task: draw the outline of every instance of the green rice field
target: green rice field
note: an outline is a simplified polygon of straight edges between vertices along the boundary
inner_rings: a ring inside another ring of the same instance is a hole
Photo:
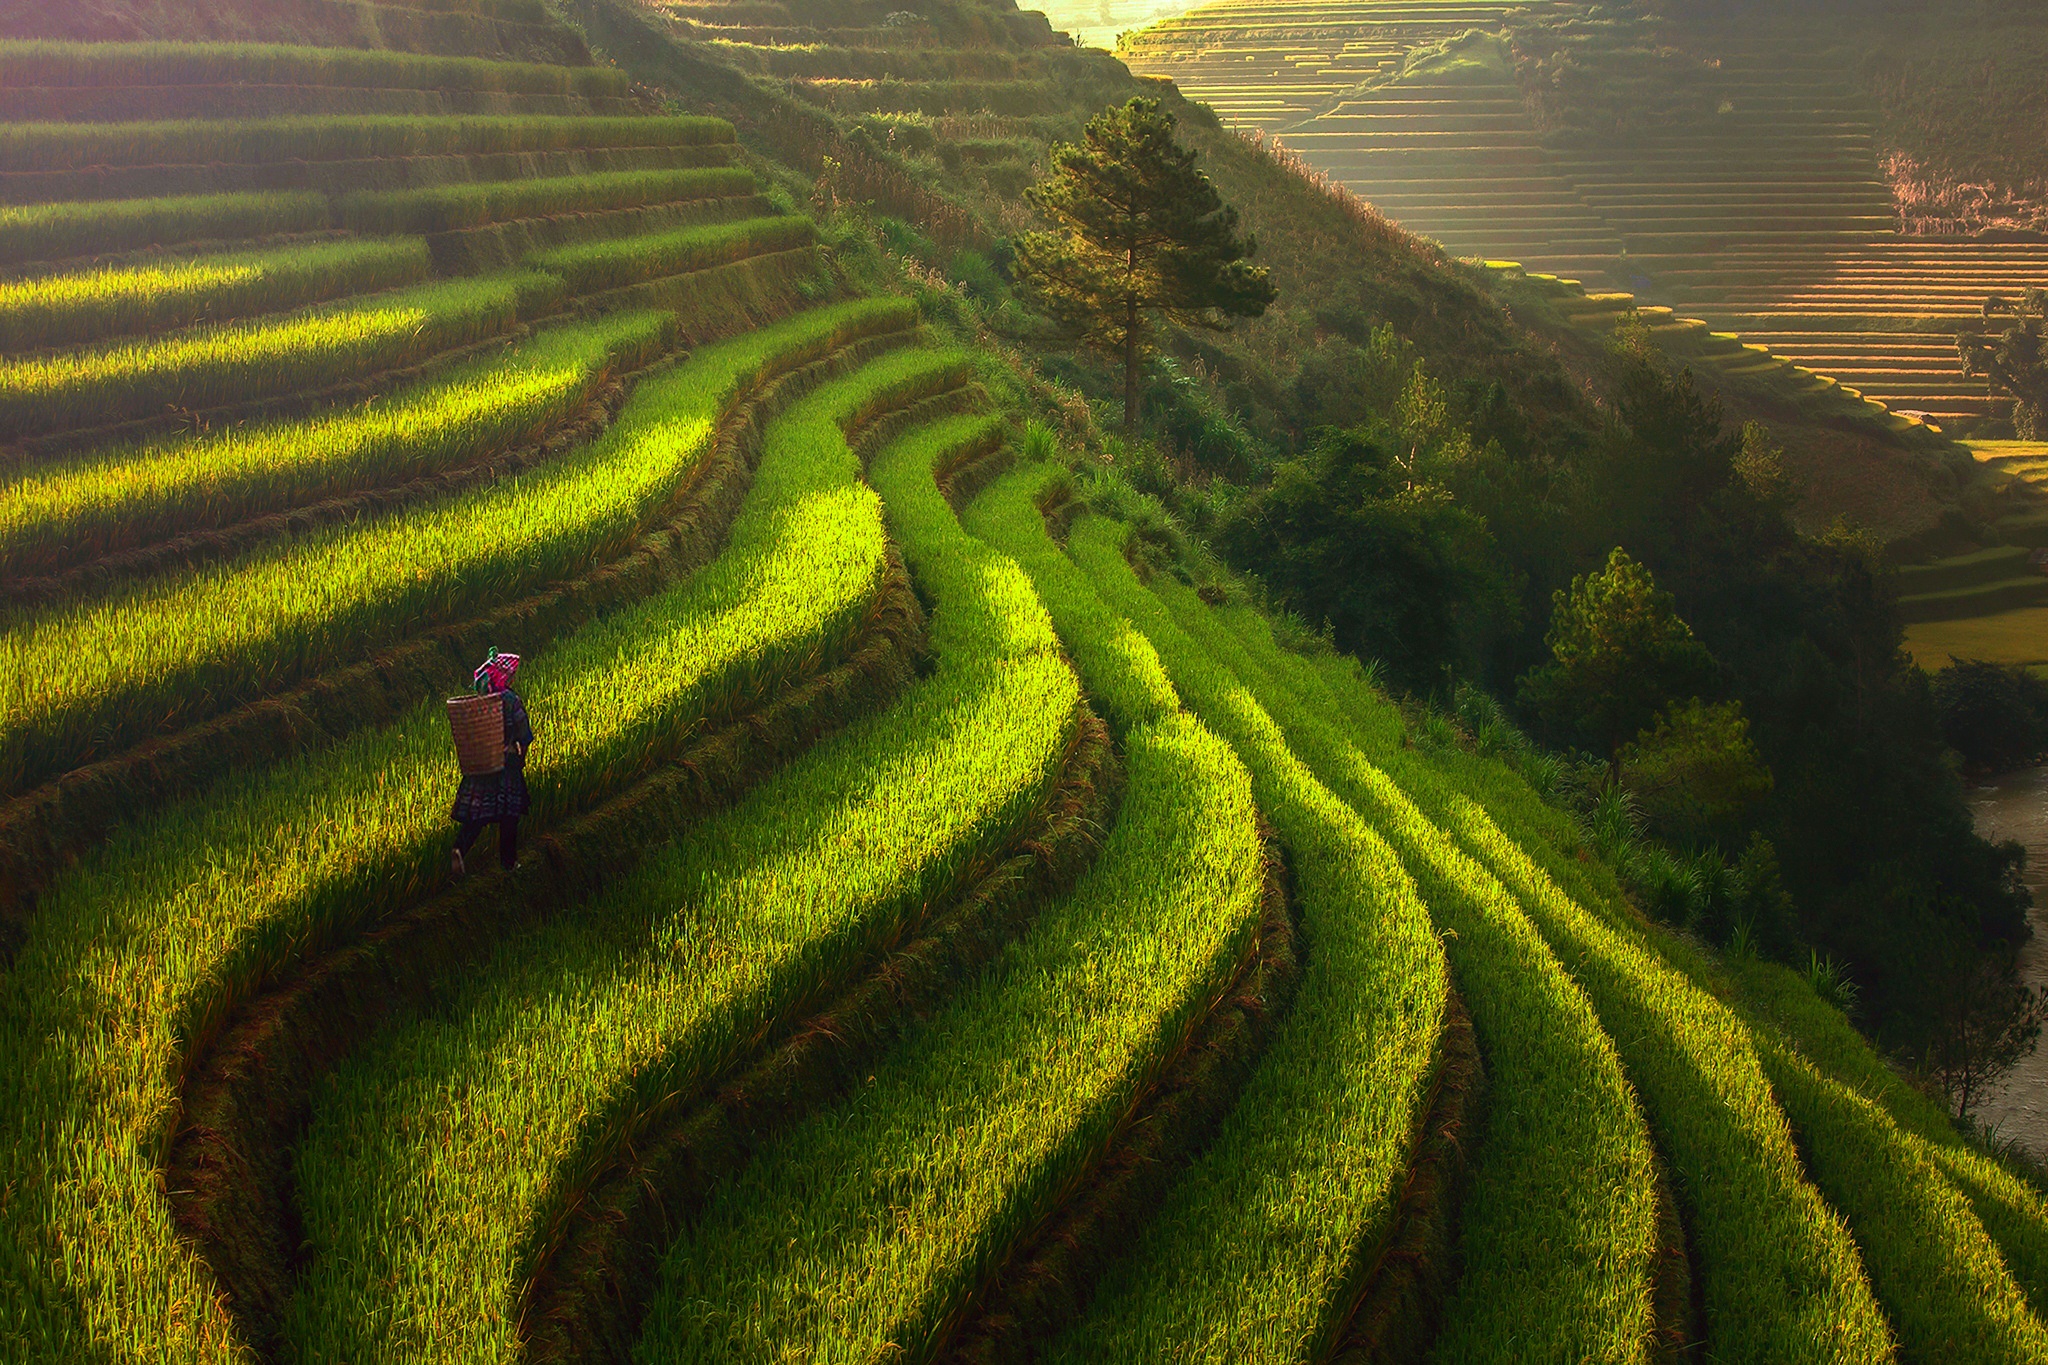
[[[84,1365],[899,1361],[1424,1362],[2048,1361],[2048,1202],[2031,1176],[1957,1127],[1795,971],[1709,949],[1642,916],[1574,816],[1303,630],[1278,624],[1197,546],[1166,568],[1080,438],[1056,433],[1010,350],[957,325],[946,258],[910,269],[862,235],[911,201],[893,162],[817,136],[829,111],[907,165],[952,157],[990,193],[1030,168],[1073,92],[1129,83],[1025,14],[973,1],[942,15],[741,0],[579,9],[580,31],[531,0],[288,4],[214,13],[207,41],[0,41],[0,1361]],[[1529,156],[1483,41],[1417,69],[1408,49],[1507,22],[1500,4],[1365,0],[1347,9],[1227,0],[1124,38],[1137,69],[1183,72],[1230,123],[1287,130],[1418,216],[1460,195],[1507,231],[1571,229],[1584,251],[1726,230],[1709,210],[1569,209]],[[451,860],[458,768],[446,708],[489,648],[513,652],[533,733],[515,867],[496,867],[492,834]],[[2020,514],[2003,544],[1904,571],[1911,649],[2047,663]],[[1052,20],[1094,34],[1160,17],[1121,0]],[[1978,459],[2024,484],[2044,452],[1987,443]],[[643,86],[649,53],[685,61],[690,83]],[[1760,166],[1819,155],[1793,128]],[[1854,312],[1844,286],[1801,304]]]

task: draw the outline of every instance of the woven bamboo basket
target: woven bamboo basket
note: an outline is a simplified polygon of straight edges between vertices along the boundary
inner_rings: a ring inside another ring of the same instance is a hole
[[[503,694],[471,695],[449,698],[447,708],[461,770],[465,777],[500,773],[504,767]]]

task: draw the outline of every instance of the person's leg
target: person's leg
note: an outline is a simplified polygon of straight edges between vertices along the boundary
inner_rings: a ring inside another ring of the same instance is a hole
[[[519,817],[510,815],[499,822],[498,850],[501,867],[509,870],[517,865],[517,840]]]
[[[462,875],[466,872],[465,855],[474,845],[479,838],[485,822],[479,821],[464,821],[459,828],[451,855],[451,870],[457,875]]]

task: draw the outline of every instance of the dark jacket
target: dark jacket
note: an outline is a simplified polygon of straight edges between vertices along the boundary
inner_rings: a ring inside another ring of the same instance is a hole
[[[508,688],[503,694],[504,741],[507,747],[505,766],[499,773],[463,777],[450,815],[456,823],[491,822],[525,815],[531,807],[530,796],[523,775],[524,756],[534,737],[523,700]]]

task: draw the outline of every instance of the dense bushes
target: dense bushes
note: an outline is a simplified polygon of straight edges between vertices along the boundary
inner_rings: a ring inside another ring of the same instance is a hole
[[[1782,466],[1761,430],[1733,428],[1688,374],[1672,374],[1643,331],[1622,339],[1606,380],[1612,402],[1577,442],[1532,440],[1513,403],[1470,387],[1441,391],[1442,416],[1409,394],[1398,352],[1360,332],[1362,370],[1380,405],[1373,436],[1329,438],[1222,514],[1219,544],[1234,564],[1263,577],[1281,605],[1334,628],[1338,644],[1380,661],[1389,680],[1433,693],[1462,646],[1467,674],[1522,702],[1553,743],[1590,748],[1606,763],[1638,793],[1627,814],[1679,846],[1647,864],[1640,882],[1667,913],[1725,939],[1746,922],[1765,947],[1804,962],[1808,946],[1835,956],[1863,991],[1863,1021],[1887,1043],[1924,1056],[1958,1031],[1984,1027],[1970,1000],[2004,998],[1990,983],[2025,928],[2012,857],[1976,838],[1948,759],[1941,702],[1903,654],[1895,594],[1875,545],[1846,530],[1808,539],[1793,529]],[[1976,746],[1983,728],[2009,736],[2031,682],[1961,674],[1945,685],[1951,736]],[[1754,835],[1774,849],[1778,872],[1755,912],[1747,895],[1720,894]],[[1415,504],[1425,483],[1439,500],[1435,527],[1465,527],[1467,559],[1389,550],[1403,544],[1388,522],[1431,550],[1458,542],[1442,530],[1433,541]],[[1561,591],[1619,548],[1640,592]],[[1618,651],[1592,643],[1633,620],[1666,623],[1670,638]],[[1500,581],[1514,585],[1525,609],[1519,618],[1493,610]],[[1394,453],[1420,450],[1412,483]],[[1420,433],[1448,426],[1464,431],[1429,443]],[[1682,771],[1690,793],[1663,790]]]
[[[1987,771],[2006,771],[2026,765],[2048,752],[2048,683],[2024,667],[1958,659],[1934,676],[1933,694],[1944,739],[1973,767]]]
[[[1386,663],[1394,679],[1411,688],[1428,689],[1449,668],[1473,665],[1486,621],[1505,603],[1505,582],[1484,521],[1404,460],[1394,432],[1358,429],[1326,432],[1305,457],[1275,469],[1270,485],[1235,505],[1219,527],[1219,542],[1234,561],[1256,568],[1284,600],[1329,623],[1339,647]]]

